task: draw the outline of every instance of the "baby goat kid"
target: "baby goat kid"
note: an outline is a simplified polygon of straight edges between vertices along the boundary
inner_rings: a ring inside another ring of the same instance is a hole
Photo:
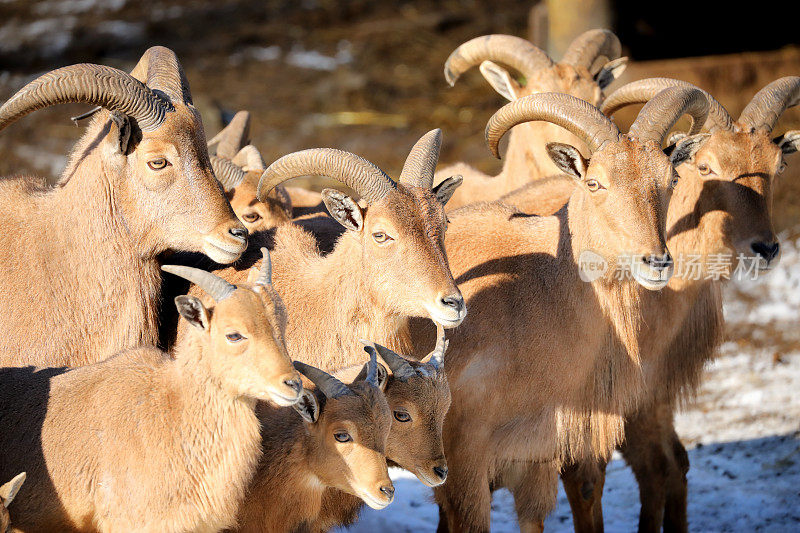
[[[391,423],[390,410],[382,391],[386,384],[386,372],[379,372],[374,351],[370,360],[352,383],[347,385],[326,372],[300,362],[295,362],[295,367],[317,386],[315,390],[303,390],[300,401],[290,409],[276,409],[261,403],[258,409],[262,430],[264,453],[239,515],[239,532],[291,532],[308,529],[317,520],[322,509],[323,495],[329,488],[337,489],[360,498],[374,509],[382,509],[393,501],[394,489],[387,470],[385,451]]]
[[[23,469],[27,472],[26,491],[14,506],[14,526],[24,531],[215,531],[235,525],[236,512],[261,455],[260,424],[255,412],[256,400],[270,400],[288,406],[299,400],[303,385],[286,352],[282,339],[286,318],[282,303],[270,284],[269,262],[265,260],[262,274],[254,284],[237,287],[209,273],[188,267],[166,266],[162,269],[195,282],[214,300],[208,307],[197,298],[183,294],[174,300],[184,320],[193,326],[174,351],[174,358],[151,347],[128,350],[100,363],[67,371],[60,368],[8,368],[0,371],[0,427],[15,427],[17,431],[0,433],[0,478],[7,478]]]

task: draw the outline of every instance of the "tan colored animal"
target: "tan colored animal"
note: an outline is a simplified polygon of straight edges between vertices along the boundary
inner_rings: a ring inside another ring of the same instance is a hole
[[[162,268],[199,284],[213,303],[205,305],[196,297],[184,295],[174,300],[183,318],[191,327],[172,356],[153,348],[143,347],[124,351],[106,361],[68,371],[62,368],[8,368],[0,370],[0,427],[16,429],[0,433],[0,478],[23,467],[27,473],[25,496],[14,504],[14,524],[20,531],[215,531],[235,525],[236,512],[261,455],[260,425],[255,411],[257,399],[289,405],[299,400],[303,385],[288,356],[282,339],[286,318],[280,298],[270,285],[267,265],[255,284],[234,286],[207,272],[187,267],[169,265]]]
[[[393,501],[394,488],[388,474],[385,453],[391,422],[390,410],[382,391],[386,383],[386,373],[380,375],[374,353],[355,381],[348,385],[319,369],[296,361],[294,366],[316,385],[316,391],[304,390],[300,400],[292,409],[277,409],[261,404],[258,409],[262,429],[263,455],[238,517],[238,532],[291,532],[308,529],[317,520],[322,509],[323,493],[332,488],[344,491],[361,499],[374,509],[382,509]]]
[[[646,394],[640,406],[627,415],[624,443],[621,448],[639,483],[641,506],[639,531],[687,531],[688,526],[686,511],[688,456],[674,429],[673,412],[683,397],[698,386],[704,364],[711,359],[723,337],[723,319],[719,285],[735,273],[738,262],[743,273],[754,266],[753,275],[773,269],[779,259],[779,245],[773,230],[771,214],[773,180],[784,168],[786,155],[796,152],[800,143],[800,132],[790,131],[774,140],[769,135],[785,109],[800,102],[800,77],[786,77],[767,85],[753,99],[737,121],[707,92],[711,110],[706,125],[708,139],[693,157],[678,167],[681,179],[671,201],[667,219],[669,250],[686,261],[695,255],[697,268],[683,266],[659,297],[644,300],[641,311],[646,323],[666,314],[681,322],[673,338],[644,361]],[[564,480],[573,510],[576,531],[603,531],[601,505],[603,465],[579,464]],[[695,87],[685,82],[663,78],[653,78],[630,83],[611,94],[602,109],[609,116],[622,107],[647,101],[665,87]],[[524,207],[536,208],[532,202]]]
[[[0,180],[0,260],[4,266],[0,274],[0,365],[81,365],[99,361],[123,349],[156,342],[161,279],[157,255],[169,249],[201,252],[218,262],[229,263],[239,258],[247,243],[247,231],[236,218],[212,173],[199,112],[192,106],[189,88],[177,57],[167,48],[153,47],[146,52],[130,75],[109,67],[87,64],[74,65],[51,71],[25,86],[0,108],[0,130],[34,110],[61,103],[84,102],[103,106],[70,156],[70,163],[54,187],[26,177]]]
[[[561,62],[555,64],[546,53],[526,40],[508,35],[487,35],[470,40],[457,48],[446,61],[444,70],[447,81],[452,86],[464,72],[479,64],[481,73],[497,92],[510,101],[532,94],[550,92],[569,94],[597,106],[602,102],[604,89],[624,72],[628,58],[620,56],[621,46],[617,37],[610,31],[595,29],[581,34],[570,45]],[[449,205],[449,210],[474,202],[494,200],[534,180],[561,173],[560,169],[550,161],[545,147],[548,142],[566,143],[576,147],[584,154],[588,153],[582,140],[563,128],[549,122],[534,122],[518,126],[511,134],[502,171],[498,176],[488,176],[462,162],[442,169],[441,176],[460,174],[465,177],[465,183],[455,194]],[[514,79],[505,68],[495,62],[511,67],[525,78],[524,86]]]
[[[234,116],[230,123],[213,138],[208,144],[210,148],[216,145],[216,155],[211,156],[211,162],[216,176],[222,185],[234,211],[250,233],[268,230],[292,219],[292,201],[284,187],[277,187],[268,194],[263,202],[256,197],[259,178],[266,168],[260,153],[249,141],[250,114],[246,111],[239,111]]]
[[[25,471],[16,476],[10,481],[0,487],[0,533],[10,532],[10,517],[8,509],[11,503],[15,497],[25,480],[26,476]]]
[[[445,482],[448,471],[442,444],[442,430],[444,419],[450,404],[450,392],[443,366],[443,360],[447,345],[443,328],[438,326],[438,339],[435,349],[420,362],[410,360],[378,344],[368,343],[367,348],[370,352],[376,349],[391,370],[386,381],[384,393],[393,415],[393,419],[386,448],[386,456],[390,466],[398,466],[412,472],[426,485],[434,487]],[[356,521],[363,504],[359,498],[337,489],[327,489],[323,496],[322,508],[316,522],[310,527],[310,531],[326,531],[338,526],[347,526]],[[339,377],[355,371],[360,366],[356,366],[336,373]]]
[[[673,88],[664,91],[644,107],[628,134],[622,134],[596,107],[569,95],[547,93],[528,96],[505,106],[494,115],[487,126],[487,139],[494,155],[501,136],[517,123],[545,119],[567,128],[586,142],[593,154],[588,162],[573,146],[556,143],[549,144],[550,157],[579,183],[565,208],[552,217],[532,217],[499,202],[477,204],[452,212],[446,243],[451,266],[472,311],[461,326],[451,331],[446,367],[453,400],[442,431],[449,468],[448,482],[433,490],[450,531],[488,531],[491,491],[507,486],[514,496],[521,530],[537,531],[555,502],[558,471],[564,462],[584,457],[607,457],[622,437],[623,412],[642,390],[640,334],[636,311],[641,295],[665,287],[672,274],[672,261],[666,248],[665,224],[668,202],[677,177],[674,166],[692,154],[703,141],[681,143],[668,157],[660,150],[663,137],[682,114],[687,113],[703,123],[709,105],[699,90]],[[423,328],[413,328],[417,345],[425,339]]]

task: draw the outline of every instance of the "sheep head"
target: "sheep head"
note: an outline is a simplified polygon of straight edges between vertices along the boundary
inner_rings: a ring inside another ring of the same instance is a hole
[[[285,347],[284,336],[287,318],[284,304],[271,285],[271,265],[266,247],[261,249],[264,256],[259,277],[251,284],[235,286],[206,271],[186,266],[164,265],[162,269],[197,284],[212,300],[205,305],[199,298],[187,295],[178,296],[175,300],[179,313],[194,328],[189,328],[189,349],[202,345],[203,356],[193,363],[207,365],[206,372],[233,396],[245,396],[259,400],[271,401],[279,405],[292,405],[299,400],[302,389],[300,377],[293,367]]]
[[[79,102],[95,104],[106,110],[99,113],[89,134],[96,136],[62,179],[61,186],[82,170],[82,160],[96,151],[101,163],[95,169],[86,168],[85,173],[104,175],[111,190],[109,196],[143,254],[156,254],[168,249],[203,252],[217,262],[228,263],[237,259],[246,248],[246,230],[236,218],[213,175],[207,151],[204,132],[199,112],[193,107],[188,84],[180,64],[172,51],[162,47],[152,47],[144,54],[130,75],[116,69],[99,65],[81,64],[56,69],[29,83],[0,108],[0,130],[33,110],[62,103]],[[98,179],[94,174],[85,179]]]
[[[323,191],[322,198],[331,216],[357,237],[362,251],[360,261],[370,298],[387,309],[401,315],[427,317],[448,327],[457,326],[467,314],[463,299],[454,281],[447,261],[444,245],[446,222],[444,207],[461,181],[461,176],[450,177],[433,188],[433,172],[437,161],[442,133],[437,129],[428,133],[417,142],[407,159],[397,183],[376,166],[352,153],[331,149],[311,149],[287,155],[274,162],[263,174],[259,186],[259,198],[264,198],[272,188],[291,178],[307,175],[324,175],[340,181],[355,190],[365,202],[364,207],[343,192],[331,189]]]
[[[386,373],[380,371],[374,355],[356,379],[348,385],[323,371],[300,362],[295,362],[296,368],[316,385],[316,390],[304,390],[295,408],[304,420],[311,439],[307,459],[316,475],[326,486],[338,489],[361,498],[366,504],[375,509],[381,509],[393,502],[394,488],[388,474],[386,459],[386,445],[392,423],[389,407],[382,391],[386,384]]]
[[[678,146],[668,156],[661,148],[664,137],[681,115],[690,114],[696,125],[704,122],[708,112],[708,101],[699,90],[688,88],[668,88],[649,101],[639,114],[628,134],[621,134],[615,125],[591,104],[568,95],[547,93],[528,96],[506,105],[491,118],[486,129],[487,142],[493,154],[498,157],[498,145],[502,136],[513,126],[531,120],[547,120],[567,129],[584,140],[593,154],[587,161],[574,146],[556,143],[548,144],[548,151],[553,161],[564,173],[573,177],[579,185],[571,200],[571,209],[580,212],[588,242],[577,243],[602,256],[615,266],[618,258],[630,259],[630,263],[620,267],[629,269],[634,279],[645,288],[656,290],[664,287],[672,276],[673,262],[667,250],[665,230],[667,207],[678,177],[674,167],[692,156],[702,145],[706,138],[694,138]],[[615,269],[609,269],[607,275],[612,276]]]

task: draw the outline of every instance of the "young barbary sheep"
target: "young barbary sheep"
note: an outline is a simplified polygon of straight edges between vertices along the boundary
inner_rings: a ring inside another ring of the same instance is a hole
[[[261,404],[257,409],[262,429],[263,455],[238,516],[238,532],[290,533],[301,530],[315,530],[309,527],[317,521],[323,506],[323,494],[332,488],[354,495],[376,509],[381,509],[393,502],[394,488],[388,474],[385,452],[391,421],[390,411],[382,390],[386,383],[386,373],[379,373],[374,353],[355,381],[348,386],[333,376],[312,366],[295,361],[296,368],[317,386],[316,391],[303,390],[300,401],[292,408],[277,409]]]
[[[156,46],[145,53],[130,75],[104,65],[80,64],[54,70],[29,83],[0,108],[0,130],[34,110],[61,103],[82,102],[103,106],[70,156],[70,162],[57,184],[51,187],[26,177],[0,179],[0,261],[5,266],[0,271],[0,365],[81,365],[99,361],[123,349],[157,342],[161,276],[157,255],[168,249],[203,252],[217,262],[228,263],[237,259],[246,247],[247,233],[231,209],[212,173],[199,112],[192,105],[188,84],[174,52]]]
[[[255,410],[257,400],[270,400],[282,406],[298,402],[302,389],[301,379],[293,367],[282,341],[286,318],[280,299],[269,283],[268,265],[254,284],[236,287],[207,272],[188,267],[168,265],[163,270],[187,278],[202,287],[214,304],[207,306],[194,296],[179,296],[175,301],[183,319],[192,326],[172,356],[153,348],[143,347],[124,351],[105,361],[75,369],[8,368],[0,370],[0,426],[17,429],[0,433],[0,478],[24,468],[27,474],[24,496],[14,503],[14,526],[23,531],[215,531],[235,525],[236,512],[261,455],[260,425]]]
[[[569,94],[597,106],[602,102],[604,89],[620,76],[627,64],[627,57],[620,57],[621,46],[617,37],[608,30],[594,29],[581,34],[570,45],[561,62],[555,63],[545,52],[524,39],[508,35],[488,35],[475,38],[459,46],[446,61],[444,71],[447,82],[452,86],[461,75],[472,67],[480,65],[480,72],[495,90],[508,100],[513,101],[531,94],[550,92]],[[546,143],[551,142],[566,143],[576,147],[584,154],[588,153],[584,142],[566,130],[552,123],[535,122],[522,125],[511,133],[502,171],[498,176],[488,176],[464,163],[460,163],[441,169],[441,176],[460,174],[465,177],[465,183],[455,194],[449,205],[449,210],[474,202],[495,200],[529,182],[562,172],[547,156]],[[521,86],[506,69],[494,62],[511,67],[525,77],[525,85]]]
[[[588,162],[573,146],[555,143],[548,147],[554,161],[579,183],[565,209],[550,217],[529,216],[499,202],[476,204],[451,213],[446,245],[452,269],[472,310],[461,326],[452,331],[445,365],[453,399],[442,433],[449,467],[448,482],[433,489],[449,531],[488,531],[491,491],[506,486],[513,493],[521,530],[538,531],[555,500],[558,473],[563,463],[585,457],[607,457],[622,437],[622,415],[641,389],[640,332],[636,310],[642,293],[665,287],[672,273],[672,261],[666,248],[665,223],[666,208],[677,177],[673,166],[690,155],[702,142],[679,145],[668,158],[660,149],[664,135],[684,112],[703,123],[709,105],[699,90],[672,88],[661,93],[644,107],[628,134],[622,134],[596,107],[569,95],[547,93],[528,96],[504,106],[487,124],[487,139],[495,156],[501,136],[516,124],[532,120],[548,120],[566,128],[586,142],[593,154]],[[424,328],[413,328],[416,346],[426,341]]]
[[[11,503],[15,497],[25,480],[26,474],[23,472],[14,477],[13,479],[0,487],[0,533],[5,533],[10,531],[10,517],[8,509]]]
[[[645,361],[646,394],[640,406],[628,414],[625,426],[625,441],[621,448],[639,483],[641,506],[639,531],[687,531],[688,527],[686,511],[688,456],[675,431],[672,414],[682,398],[696,388],[705,363],[711,359],[723,337],[723,319],[720,292],[720,284],[734,273],[737,257],[743,258],[745,267],[757,265],[754,274],[770,270],[779,261],[779,247],[771,220],[772,182],[785,166],[784,156],[798,151],[800,132],[790,131],[774,140],[769,136],[785,109],[800,103],[800,77],[786,77],[770,83],[755,96],[736,122],[710,94],[705,93],[710,105],[707,140],[694,156],[678,167],[681,179],[670,204],[667,220],[669,250],[680,256],[699,255],[698,270],[673,277],[661,297],[642,304],[645,322],[665,313],[682,320],[673,338]],[[573,508],[576,530],[601,531],[603,526],[601,506],[603,463],[597,466],[582,464],[563,479]],[[602,110],[609,115],[627,105],[645,102],[666,87],[695,87],[685,82],[671,79],[656,78],[642,80],[626,85],[610,95]],[[710,275],[713,267],[719,276]]]

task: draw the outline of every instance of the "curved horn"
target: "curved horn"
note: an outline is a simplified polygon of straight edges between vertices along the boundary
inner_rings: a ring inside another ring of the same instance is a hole
[[[258,278],[254,281],[254,285],[267,286],[272,284],[272,269],[271,258],[268,249],[265,247],[261,247],[260,251],[262,252],[262,263]]]
[[[187,105],[192,104],[192,100],[188,82],[182,67],[177,57],[173,51],[163,46],[155,46],[148,49],[131,72],[131,76],[141,81],[151,88],[162,92],[173,102],[177,101]]]
[[[398,181],[407,185],[423,188],[432,188],[433,184],[435,169],[438,162],[442,136],[441,130],[437,128],[428,132],[416,142],[406,159]]]
[[[225,191],[229,191],[240,185],[246,174],[240,167],[227,159],[215,156],[210,156],[212,168],[217,179],[222,185]]]
[[[772,131],[785,110],[800,103],[800,77],[794,76],[788,76],[774,81],[760,90],[747,105],[739,117],[739,122],[751,129],[764,130],[768,133]]]
[[[654,141],[660,146],[668,132],[683,114],[689,114],[693,121],[691,134],[697,133],[705,122],[708,114],[709,106],[708,101],[701,90],[688,87],[670,87],[663,90],[645,104],[630,129],[628,134],[641,142]]]
[[[444,327],[437,323],[437,340],[435,348],[429,355],[429,359],[425,365],[429,367],[435,372],[439,372],[442,368],[444,363],[444,356],[449,343],[446,338]]]
[[[444,68],[444,74],[448,83],[453,86],[459,77],[473,66],[480,65],[483,61],[488,60],[507,65],[529,77],[539,69],[551,67],[553,63],[549,56],[542,50],[526,40],[514,36],[499,34],[493,34],[474,38],[462,44],[452,52],[446,61]]]
[[[327,397],[332,399],[352,393],[346,385],[333,376],[317,368],[295,360],[293,364],[296,369],[315,384],[320,391]]]
[[[232,161],[246,171],[252,171],[257,170],[262,172],[267,168],[260,153],[256,147],[252,145],[248,145],[241,148],[237,154],[233,157]]]
[[[91,64],[78,64],[57,69],[47,73],[32,81],[22,88],[0,108],[0,130],[29,113],[53,105],[67,103],[88,103],[119,112],[135,119],[142,131],[148,132],[157,129],[164,121],[166,112],[174,110],[171,104],[158,96],[140,81],[123,71],[110,67]]]
[[[603,29],[595,29],[584,32],[573,40],[562,58],[561,62],[578,67],[586,68],[594,77],[602,67],[602,64],[593,69],[593,65],[598,57],[603,57],[607,58],[606,62],[619,58],[621,54],[621,45],[619,39],[613,32]]]
[[[249,141],[250,115],[248,111],[238,111],[228,124],[213,138],[207,143],[209,147],[217,145],[216,155],[222,157],[233,159],[237,154]]]
[[[261,176],[257,193],[259,200],[264,201],[271,189],[287,180],[297,177],[309,175],[323,175],[334,179],[350,187],[370,203],[377,202],[392,190],[396,188],[396,184],[380,169],[369,161],[349,152],[328,148],[315,148],[292,153],[284,156],[273,162]]]
[[[686,87],[700,90],[709,102],[709,111],[706,125],[709,131],[720,129],[728,131],[733,130],[733,120],[722,104],[707,92],[685,81],[667,78],[650,78],[629,83],[614,91],[603,103],[600,108],[603,113],[609,117],[625,106],[643,103],[647,102],[662,90],[671,87]]]
[[[360,338],[360,342],[365,345],[365,351],[370,354],[377,352],[386,363],[389,368],[397,380],[405,381],[417,375],[417,371],[412,366],[405,358],[386,347]]]
[[[377,373],[377,355],[374,350],[370,352],[370,358],[367,364],[367,373],[364,381],[375,387],[378,387]]]
[[[619,129],[594,106],[585,101],[569,95],[558,93],[540,93],[527,96],[506,104],[490,118],[485,131],[486,141],[495,157],[499,158],[498,146],[503,135],[514,126],[526,122],[539,120],[548,121],[563,127],[586,142],[592,152],[597,151],[606,141],[616,141],[619,137]]]
[[[162,265],[161,270],[168,272],[185,279],[193,283],[202,289],[217,302],[224,300],[228,297],[236,290],[236,286],[219,277],[214,274],[201,269],[180,265]]]

